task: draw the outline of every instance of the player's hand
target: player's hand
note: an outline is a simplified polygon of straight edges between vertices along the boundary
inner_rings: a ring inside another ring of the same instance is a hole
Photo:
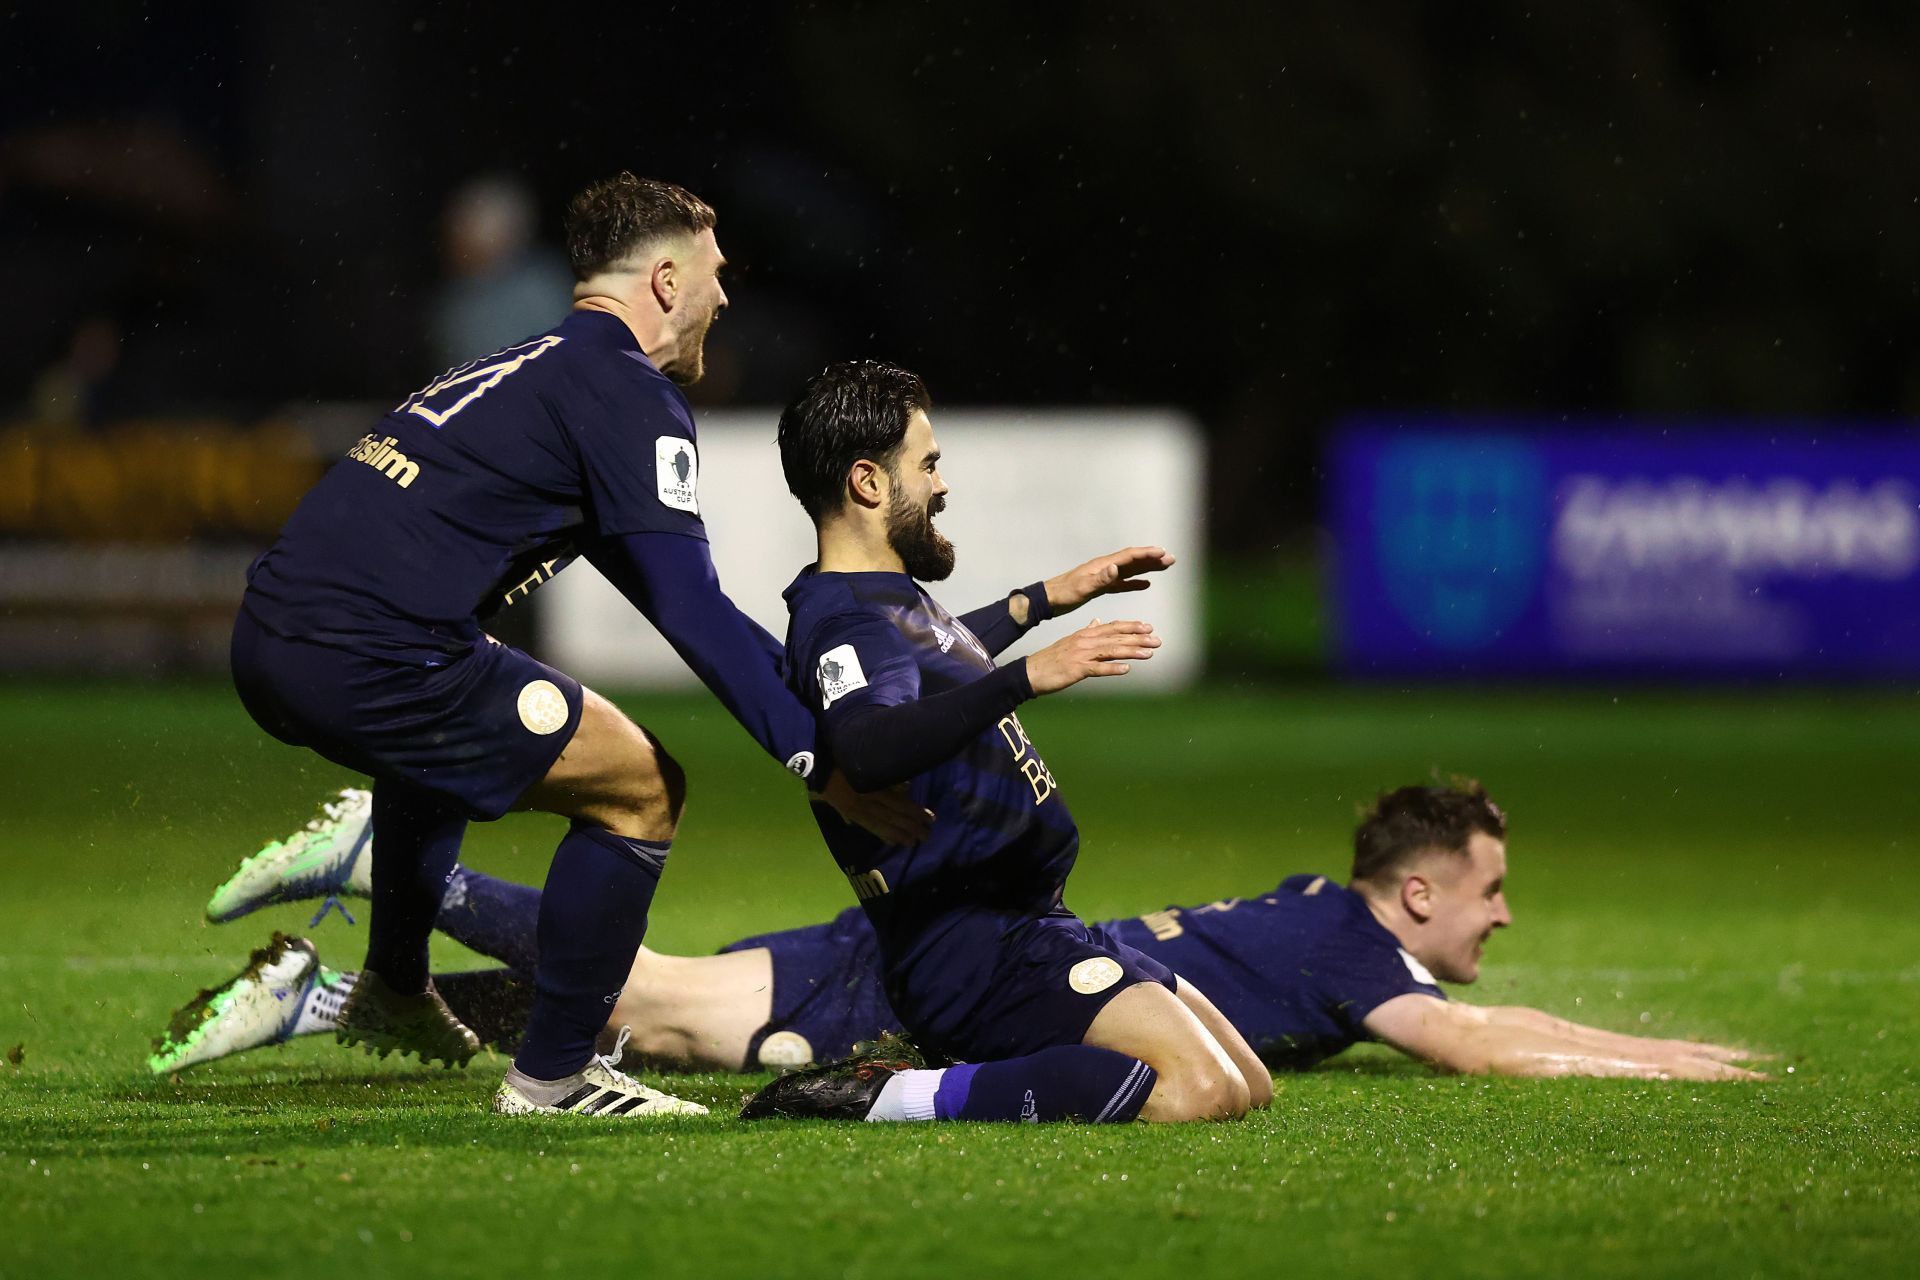
[[[1651,1053],[1673,1057],[1704,1058],[1725,1063],[1741,1063],[1773,1060],[1778,1055],[1756,1050],[1696,1040],[1640,1037],[1635,1039]]]
[[[1691,1056],[1709,1058],[1718,1061],[1732,1063],[1769,1060],[1777,1056],[1770,1053],[1707,1042],[1675,1039],[1658,1042],[1673,1050]]]
[[[1098,619],[1026,658],[1028,680],[1036,696],[1057,692],[1088,678],[1126,675],[1130,670],[1130,662],[1147,660],[1162,643],[1149,624],[1141,621],[1101,622]]]
[[[1139,575],[1165,570],[1175,564],[1175,556],[1158,546],[1133,546],[1099,557],[1046,581],[1045,585],[1050,610],[1054,615],[1064,614],[1101,595],[1147,590],[1152,583]]]
[[[935,814],[911,799],[907,784],[868,793],[855,791],[837,768],[830,775],[816,801],[828,804],[846,821],[862,828],[891,845],[918,845],[929,835]]]
[[[1692,1081],[1766,1081],[1772,1078],[1766,1074],[1708,1057],[1697,1055],[1682,1055],[1663,1065],[1665,1078]]]

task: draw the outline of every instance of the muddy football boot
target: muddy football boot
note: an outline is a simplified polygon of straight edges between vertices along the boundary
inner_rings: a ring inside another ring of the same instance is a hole
[[[340,1014],[335,1037],[343,1044],[358,1044],[383,1058],[395,1052],[418,1057],[422,1062],[437,1061],[448,1067],[463,1066],[481,1049],[478,1037],[455,1017],[429,979],[425,992],[410,995],[394,992],[376,972],[363,969]]]
[[[317,985],[342,985],[340,976],[324,969],[311,942],[276,933],[268,945],[253,952],[245,968],[225,983],[205,989],[173,1014],[165,1034],[156,1041],[147,1065],[154,1074],[163,1074],[292,1038],[310,994]]]
[[[288,838],[274,841],[243,861],[232,877],[215,891],[205,910],[211,922],[227,922],[271,904],[324,898],[339,894],[366,897],[371,889],[371,791],[348,788],[323,805],[320,814]]]

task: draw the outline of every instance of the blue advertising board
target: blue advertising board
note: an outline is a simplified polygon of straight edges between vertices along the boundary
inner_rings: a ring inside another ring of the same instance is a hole
[[[1824,433],[1811,427],[1731,427],[1711,432],[1572,430],[1565,423],[1481,425],[1415,420],[1353,424],[1336,437],[1328,476],[1340,664],[1354,674],[1474,675],[1582,673],[1912,676],[1920,668],[1920,439]]]

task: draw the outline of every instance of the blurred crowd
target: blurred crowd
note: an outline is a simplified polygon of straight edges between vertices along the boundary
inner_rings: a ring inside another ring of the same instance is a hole
[[[215,411],[248,422],[294,402],[394,398],[441,367],[550,323],[569,297],[556,224],[568,192],[621,166],[682,181],[719,207],[735,306],[714,331],[705,402],[776,403],[826,358],[872,353],[922,369],[938,399],[976,403],[1174,403],[1196,412],[1214,441],[1216,530],[1252,545],[1303,526],[1323,433],[1356,412],[1886,420],[1920,411],[1920,378],[1909,359],[1920,228],[1897,138],[1920,131],[1920,94],[1909,72],[1920,22],[1903,10],[1845,14],[1804,6],[1437,7],[1396,0],[1358,15],[1332,0],[1254,9],[1206,0],[1175,13],[1128,6],[745,4],[723,14],[641,11],[602,15],[594,32],[524,24],[506,6],[439,7],[344,0],[323,10],[225,1],[131,16],[112,0],[79,0],[12,15],[0,67],[0,280],[0,419],[77,432],[128,419]],[[594,74],[595,50],[620,50],[620,75]]]

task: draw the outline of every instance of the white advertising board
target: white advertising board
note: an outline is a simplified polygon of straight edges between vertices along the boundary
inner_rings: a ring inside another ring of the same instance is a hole
[[[929,589],[953,613],[962,613],[1105,552],[1134,544],[1163,544],[1180,559],[1148,592],[1104,598],[1070,616],[1070,624],[1132,616],[1151,621],[1166,643],[1158,655],[1125,678],[1089,682],[1104,689],[1166,690],[1184,687],[1200,675],[1204,456],[1201,437],[1193,421],[1172,411],[942,410],[934,414],[943,475],[953,492],[937,525],[959,550],[955,574]],[[722,586],[741,609],[784,640],[787,612],[780,593],[815,555],[811,523],[786,489],[774,440],[777,409],[703,412],[699,418],[698,498]],[[581,560],[533,595],[542,656],[589,684],[631,688],[673,688],[698,684],[670,646],[592,567]],[[1006,656],[1025,654],[1063,633],[1059,622],[1040,627]]]

